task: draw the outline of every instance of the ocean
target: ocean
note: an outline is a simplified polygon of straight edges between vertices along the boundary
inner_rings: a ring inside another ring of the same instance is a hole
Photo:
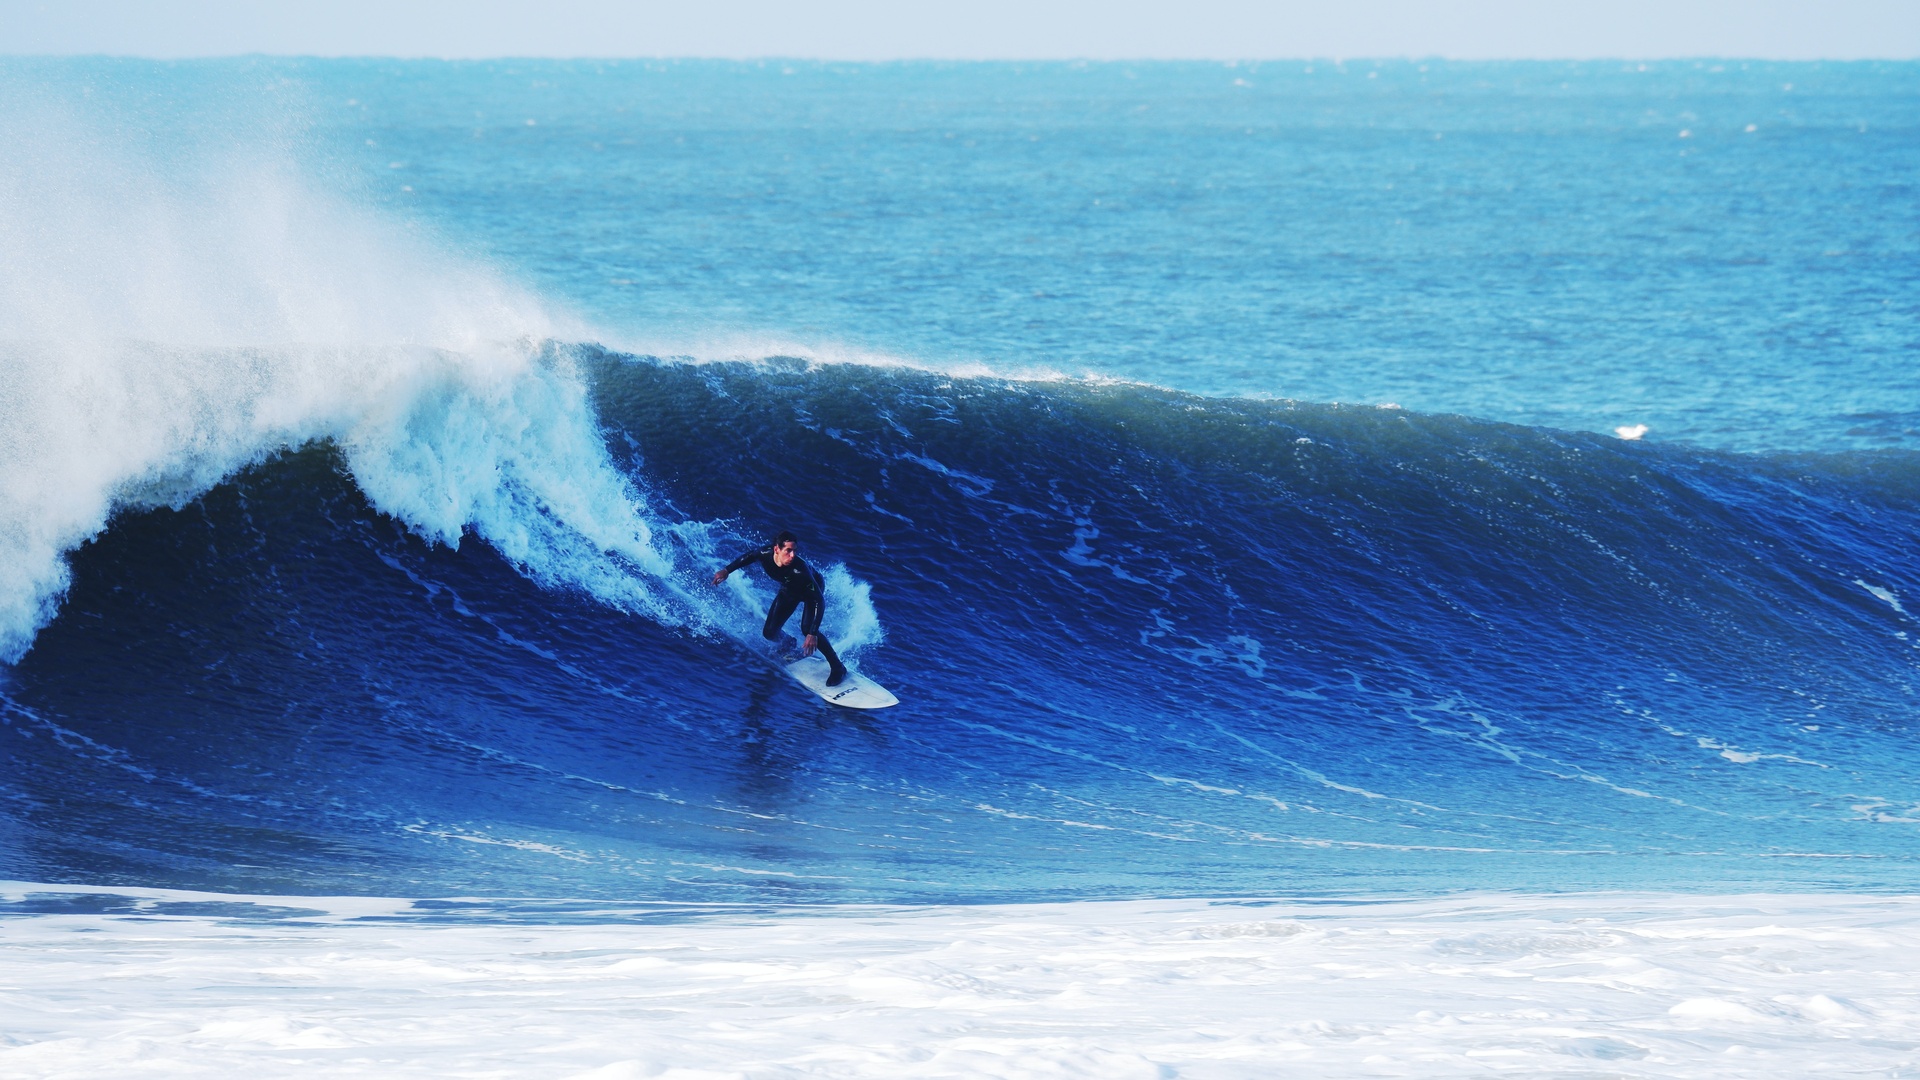
[[[1920,1069],[1915,996],[1876,965],[1920,957],[1920,779],[1913,747],[1920,641],[1920,63],[818,63],[13,59],[0,65],[0,819],[0,966],[23,1007],[0,1025],[0,1071],[330,1069],[371,1075],[1000,1076],[1799,1075],[1837,1061],[1865,1076]],[[871,714],[829,707],[776,671],[759,629],[772,590],[755,571],[713,588],[713,569],[785,528],[827,577],[826,633],[903,703]],[[479,968],[600,1003],[460,1060],[391,1034],[453,1015],[398,999]],[[180,964],[133,979],[248,988],[216,1001],[88,987],[159,948]],[[286,953],[378,958],[412,941],[424,951],[369,984]],[[335,981],[364,1030],[295,992]],[[584,1026],[644,1016],[630,1054]],[[92,1000],[88,1030],[57,1003]]]

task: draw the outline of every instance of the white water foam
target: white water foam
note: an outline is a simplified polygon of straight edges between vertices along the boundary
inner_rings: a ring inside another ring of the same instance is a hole
[[[448,255],[404,226],[315,190],[272,145],[234,143],[187,159],[121,149],[112,124],[40,98],[15,99],[0,123],[0,661],[16,663],[54,613],[70,581],[66,554],[102,531],[119,509],[183,504],[241,468],[317,440],[332,440],[372,503],[426,538],[451,545],[477,534],[545,586],[581,589],[609,604],[666,623],[750,634],[750,611],[695,587],[718,531],[698,522],[663,522],[607,455],[582,378],[561,342],[592,336],[481,263]],[[862,590],[847,581],[833,604],[834,625],[848,628],[848,650],[877,639],[877,622]]]
[[[214,896],[131,889],[138,911],[0,916],[0,1073],[9,1076],[540,1076],[590,1078],[1011,1077],[1155,1078],[1901,1076],[1920,1068],[1919,899],[1833,896],[1485,896],[1406,902],[1140,902],[686,914],[647,922],[507,926],[479,920],[426,922],[403,901]],[[98,889],[0,885],[9,902],[37,892],[48,909]],[[246,905],[280,905],[291,910],[248,919]]]
[[[693,365],[736,363],[759,365],[802,363],[811,368],[859,367],[923,372],[955,379],[979,379],[1010,383],[1061,383],[1092,387],[1137,387],[1174,393],[1188,393],[1171,386],[1085,367],[1070,371],[1048,365],[1000,363],[977,357],[930,359],[834,343],[807,341],[778,333],[746,333],[698,335],[635,332],[601,340],[621,352],[654,358],[663,362]],[[1261,393],[1246,394],[1249,400],[1294,400]],[[1399,409],[1396,404],[1378,407]]]

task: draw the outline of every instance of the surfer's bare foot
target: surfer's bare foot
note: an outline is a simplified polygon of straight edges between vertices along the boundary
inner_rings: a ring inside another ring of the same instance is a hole
[[[829,676],[826,681],[826,685],[830,687],[838,685],[845,681],[848,675],[847,669],[843,666],[836,666],[830,672]]]

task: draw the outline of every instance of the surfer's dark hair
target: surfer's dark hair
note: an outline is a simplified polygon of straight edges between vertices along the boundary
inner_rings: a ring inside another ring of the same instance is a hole
[[[798,539],[796,535],[790,531],[782,531],[777,534],[773,540],[773,546],[778,547],[788,543],[792,543],[797,545]]]

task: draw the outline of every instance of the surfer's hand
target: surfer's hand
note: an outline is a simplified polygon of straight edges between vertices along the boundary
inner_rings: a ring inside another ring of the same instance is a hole
[[[726,571],[717,571],[713,576],[711,580],[712,585],[717,586],[723,583],[727,576]]]
[[[802,657],[810,656],[815,651],[816,645],[816,640],[815,635],[809,634],[804,637],[802,648]]]

